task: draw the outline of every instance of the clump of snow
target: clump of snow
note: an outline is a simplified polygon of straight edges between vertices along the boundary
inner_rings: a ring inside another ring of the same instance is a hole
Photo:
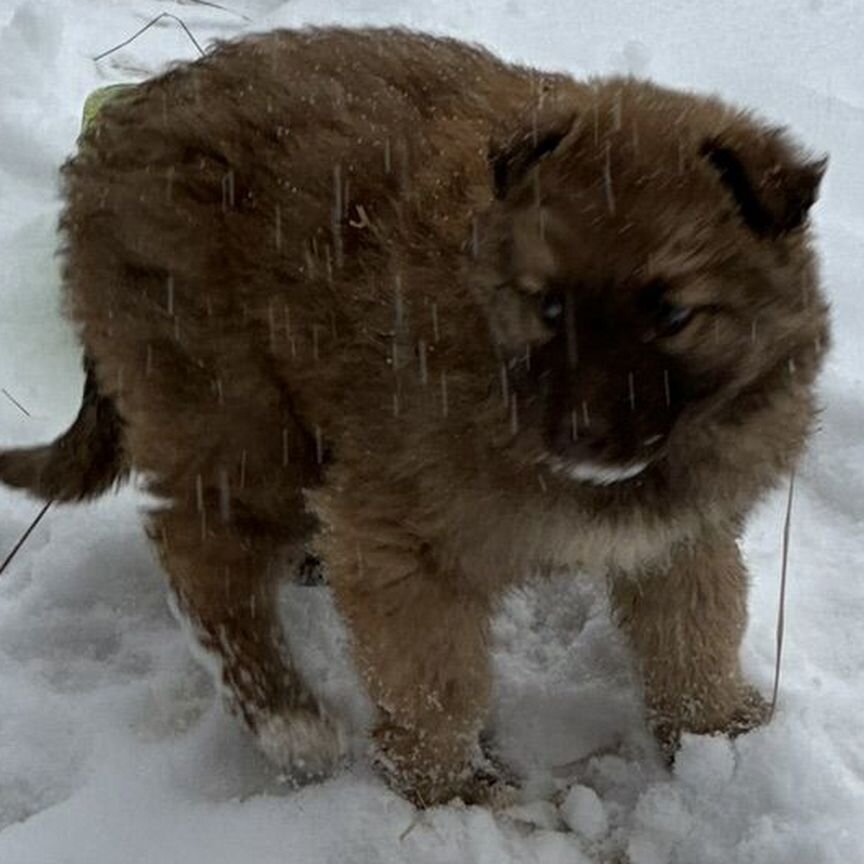
[[[561,814],[565,822],[570,829],[584,837],[589,841],[599,840],[608,832],[609,824],[605,809],[596,792],[589,787],[577,784],[571,787],[561,805]]]
[[[683,790],[665,782],[654,785],[641,795],[633,815],[632,835],[627,850],[633,864],[665,864],[670,861],[672,853],[682,837],[686,837],[692,827],[693,819],[686,802]]]
[[[864,95],[864,18],[855,4],[782,1],[653,4],[648,16],[642,0],[550,0],[544,4],[498,0],[222,0],[226,10],[171,0],[7,1],[0,9],[0,385],[29,410],[29,417],[0,393],[0,444],[43,441],[67,427],[80,397],[80,356],[72,335],[60,318],[56,259],[57,167],[75,143],[84,96],[101,84],[138,79],[168,60],[195,57],[195,49],[176,25],[167,21],[97,65],[90,60],[165,10],[181,16],[202,42],[252,29],[309,22],[398,23],[480,40],[511,59],[576,73],[647,72],[666,84],[718,91],[787,125],[831,161],[816,219],[826,284],[834,305],[836,343],[822,382],[823,427],[798,475],[790,556],[787,632],[780,705],[771,726],[733,740],[686,736],[672,772],[665,767],[643,722],[639,686],[623,642],[610,622],[603,587],[569,577],[529,586],[508,598],[494,627],[497,682],[492,729],[501,757],[524,776],[522,803],[503,812],[449,805],[420,813],[385,787],[365,756],[371,709],[348,659],[345,634],[326,588],[289,586],[283,596],[285,628],[327,705],[347,721],[354,763],[327,781],[299,788],[284,782],[222,703],[167,607],[163,577],[143,535],[134,488],[86,507],[52,508],[0,582],[0,860],[5,864],[178,864],[412,862],[699,864],[854,864],[864,849],[864,590],[864,339],[864,204]],[[742,655],[746,672],[765,694],[771,690],[783,501],[781,494],[761,505],[748,527],[743,549],[752,577],[750,624]],[[39,510],[37,501],[0,489],[0,553],[10,548]]]
[[[735,751],[732,743],[726,736],[697,736],[688,734],[683,736],[680,749],[676,755],[674,769],[675,776],[685,785],[697,790],[714,785],[721,786],[727,784],[732,780],[735,769]]]
[[[519,804],[509,807],[505,812],[509,818],[533,827],[545,829],[552,831],[561,830],[565,827],[559,810],[552,801],[542,800],[531,800],[526,803]]]

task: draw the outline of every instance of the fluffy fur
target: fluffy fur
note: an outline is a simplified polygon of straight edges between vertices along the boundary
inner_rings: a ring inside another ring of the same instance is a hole
[[[609,578],[615,611],[644,671],[649,718],[666,745],[682,730],[740,732],[763,719],[764,705],[740,677],[738,649],[746,618],[746,578],[736,543],[753,502],[793,466],[814,420],[812,385],[827,343],[827,311],[819,288],[806,220],[825,165],[806,159],[785,134],[717,101],[624,78],[583,83],[503,63],[477,47],[402,31],[282,31],[220,45],[200,61],[178,67],[108,104],[63,172],[67,205],[63,217],[66,303],[91,363],[89,405],[111,406],[106,426],[92,410],[74,426],[75,458],[59,459],[65,444],[0,456],[0,479],[42,494],[84,498],[131,466],[166,503],[148,518],[173,588],[207,647],[221,656],[223,679],[244,718],[272,757],[321,772],[340,758],[342,735],[293,670],[272,603],[283,547],[322,557],[370,692],[380,708],[378,758],[398,788],[425,804],[485,788],[473,766],[489,694],[488,623],[500,594],[536,570],[579,569]]]

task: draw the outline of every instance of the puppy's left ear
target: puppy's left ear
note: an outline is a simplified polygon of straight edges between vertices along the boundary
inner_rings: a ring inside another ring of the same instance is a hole
[[[807,160],[788,142],[780,130],[766,130],[761,136],[719,135],[703,142],[700,152],[719,174],[720,179],[736,202],[741,218],[750,229],[759,236],[776,239],[803,225],[810,209],[817,199],[819,187],[827,166],[827,159]]]
[[[546,109],[539,112],[534,111],[514,128],[502,135],[493,137],[489,144],[488,159],[491,168],[495,198],[501,199],[527,175],[528,171],[542,159],[554,151],[575,125],[576,119],[574,112],[557,109]]]

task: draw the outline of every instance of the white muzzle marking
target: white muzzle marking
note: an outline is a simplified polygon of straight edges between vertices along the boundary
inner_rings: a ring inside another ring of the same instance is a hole
[[[650,464],[647,460],[624,465],[606,465],[589,461],[569,461],[551,456],[544,456],[540,461],[547,465],[554,473],[565,476],[574,481],[588,483],[593,485],[606,486],[631,479],[642,473]]]

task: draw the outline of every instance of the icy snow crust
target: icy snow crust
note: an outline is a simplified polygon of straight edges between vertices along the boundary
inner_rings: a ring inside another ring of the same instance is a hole
[[[836,346],[823,379],[824,425],[799,475],[792,536],[786,658],[780,707],[772,725],[738,740],[687,738],[672,775],[663,768],[641,720],[638,688],[600,592],[572,579],[537,586],[512,597],[496,624],[498,681],[494,725],[504,756],[527,776],[525,803],[504,814],[450,805],[419,814],[379,782],[363,758],[330,781],[296,790],[278,778],[234,719],[224,715],[209,678],[195,661],[167,606],[162,578],[142,534],[134,489],[91,506],[52,510],[0,582],[0,863],[6,864],[294,864],[469,864],[626,862],[637,864],[856,864],[864,861],[864,409],[864,159],[864,11],[857,0],[719,0],[711,3],[646,0],[290,0],[221,0],[237,14],[170,0],[3,0],[0,11],[0,383],[31,412],[29,418],[0,395],[0,442],[38,442],[63,430],[75,414],[81,386],[78,349],[58,313],[55,249],[56,168],[74,145],[83,97],[98,85],[136,79],[171,59],[194,57],[195,49],[174,25],[154,29],[97,66],[89,58],[129,35],[159,11],[181,15],[201,41],[253,29],[310,22],[399,23],[479,40],[510,58],[584,74],[617,71],[651,75],[662,83],[717,91],[792,127],[817,151],[829,150],[832,164],[815,215],[836,322]],[[344,654],[345,637],[324,587],[290,587],[285,605],[287,626],[330,701],[352,720],[354,751],[362,753],[369,711]],[[761,506],[748,531],[744,551],[753,576],[751,623],[744,648],[744,665],[763,692],[770,690],[783,506],[781,492]],[[0,497],[0,552],[5,554],[39,509],[35,502],[2,490]]]

